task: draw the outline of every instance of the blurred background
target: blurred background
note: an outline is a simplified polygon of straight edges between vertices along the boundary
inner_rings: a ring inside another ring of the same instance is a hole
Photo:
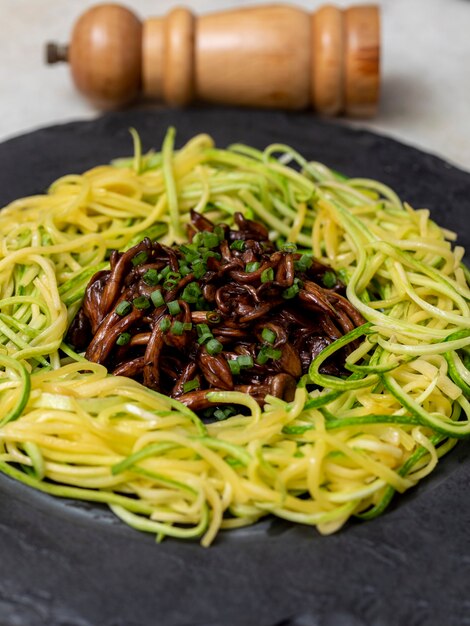
[[[347,123],[377,131],[436,154],[466,169],[470,169],[470,131],[469,114],[470,92],[470,2],[466,0],[375,0],[381,8],[382,28],[382,94],[377,116],[371,119],[356,121],[338,119],[339,123]],[[49,66],[45,64],[44,45],[48,41],[68,42],[73,25],[82,12],[97,2],[86,0],[0,0],[0,22],[2,29],[0,44],[0,141],[39,127],[79,119],[90,119],[100,114],[74,89],[67,64]],[[158,0],[124,0],[141,18],[165,14],[176,5],[186,6],[198,14],[232,8],[269,3],[252,0],[179,0],[174,2]],[[325,3],[317,0],[298,0],[290,3],[309,10],[313,10]],[[338,0],[334,4],[341,7],[349,6],[355,2]]]

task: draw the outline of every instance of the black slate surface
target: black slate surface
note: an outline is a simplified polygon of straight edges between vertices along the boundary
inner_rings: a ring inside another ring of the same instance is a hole
[[[352,522],[336,535],[321,538],[315,530],[270,519],[250,528],[223,534],[210,549],[169,540],[157,546],[152,538],[123,526],[105,508],[51,498],[0,476],[0,626],[463,626],[470,626],[470,476],[469,445],[462,442],[428,479],[396,501],[382,518],[366,523]],[[434,157],[384,137],[317,120],[309,115],[204,108],[191,110],[131,111],[108,115],[96,121],[51,127],[0,144],[0,206],[17,197],[43,191],[57,176],[82,170],[133,151],[127,128],[133,125],[141,134],[145,149],[158,148],[168,125],[176,125],[178,145],[198,132],[209,132],[221,147],[238,140],[262,148],[274,141],[289,143],[309,158],[321,161],[349,175],[373,177],[389,184],[415,207],[428,207],[439,224],[459,232],[459,244],[470,247],[470,175]]]

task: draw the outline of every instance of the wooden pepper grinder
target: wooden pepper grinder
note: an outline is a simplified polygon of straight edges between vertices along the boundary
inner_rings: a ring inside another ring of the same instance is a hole
[[[300,109],[311,106],[320,113],[330,115],[370,116],[376,111],[379,89],[380,28],[378,7],[374,5],[354,6],[345,10],[325,5],[312,14],[290,5],[263,5],[195,17],[187,8],[175,8],[164,17],[149,18],[142,23],[131,10],[116,4],[105,4],[93,7],[81,16],[75,25],[69,47],[50,43],[47,47],[47,62],[69,61],[77,88],[101,108],[116,108],[129,103],[143,93],[144,97],[176,105],[186,105],[195,100],[221,104]]]

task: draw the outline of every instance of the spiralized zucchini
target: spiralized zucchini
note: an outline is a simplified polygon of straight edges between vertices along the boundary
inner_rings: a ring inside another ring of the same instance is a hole
[[[262,152],[240,144],[219,150],[208,135],[198,135],[179,150],[174,150],[174,129],[169,129],[160,152],[143,155],[134,131],[135,156],[76,175],[65,176],[53,183],[47,194],[14,201],[0,212],[0,471],[51,495],[106,503],[125,523],[158,537],[199,538],[207,547],[221,529],[250,525],[268,514],[317,528],[322,534],[338,530],[351,515],[369,519],[383,512],[396,491],[402,493],[430,473],[459,438],[470,436],[470,339],[469,292],[462,248],[450,245],[456,236],[433,223],[427,210],[414,210],[387,187],[369,179],[346,179],[321,163],[308,162],[288,146],[274,144]],[[63,342],[67,327],[80,306],[86,285],[93,273],[107,267],[110,249],[126,250],[147,235],[167,243],[183,240],[190,208],[204,213],[211,220],[231,223],[236,210],[267,225],[275,242],[291,241],[333,267],[347,284],[347,296],[368,322],[329,346],[310,366],[310,380],[302,379],[292,403],[269,397],[263,410],[248,396],[231,392],[211,392],[213,402],[242,404],[249,413],[206,425],[186,407],[129,379],[109,376],[104,367],[88,362]],[[320,364],[338,349],[358,338],[361,344],[346,359],[350,377],[341,378],[320,374]]]

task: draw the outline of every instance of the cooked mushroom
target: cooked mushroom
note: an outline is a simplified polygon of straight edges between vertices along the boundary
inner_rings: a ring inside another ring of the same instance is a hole
[[[333,270],[306,254],[300,254],[292,243],[276,251],[264,226],[246,219],[238,212],[235,216],[236,228],[231,229],[226,224],[214,225],[206,218],[192,211],[188,232],[189,244],[170,247],[146,239],[124,253],[112,252],[110,270],[97,273],[89,282],[82,305],[69,330],[68,339],[76,348],[85,350],[88,359],[105,365],[112,373],[132,377],[149,387],[180,400],[198,412],[213,406],[207,396],[208,391],[239,391],[249,394],[262,406],[267,394],[288,400],[293,398],[297,382],[306,373],[311,362],[327,345],[364,321],[361,315],[344,296],[345,288]],[[345,350],[325,362],[322,371],[335,374],[343,373]]]

